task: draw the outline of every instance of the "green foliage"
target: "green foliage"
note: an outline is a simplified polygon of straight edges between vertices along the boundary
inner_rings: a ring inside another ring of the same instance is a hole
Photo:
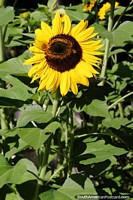
[[[110,12],[107,12],[104,20],[98,20],[97,11],[103,6],[103,1],[97,1],[91,12],[83,10],[84,5],[90,1],[83,1],[78,5],[72,5],[68,6],[58,5],[58,1],[49,0],[46,5],[38,4],[38,7],[34,9],[29,9],[25,16],[23,9],[16,9],[10,6],[4,7],[0,7],[0,25],[4,47],[5,59],[0,64],[0,149],[0,200],[63,200],[69,200],[80,199],[79,195],[116,196],[125,195],[133,197],[133,183],[132,176],[133,170],[132,160],[133,118],[133,109],[132,105],[133,97],[132,87],[133,81],[133,63],[132,65],[133,51],[132,47],[133,41],[132,33],[133,27],[133,22],[131,21],[132,11],[132,2],[124,4],[120,3],[119,7],[115,9],[111,32],[108,27]],[[35,29],[39,28],[42,20],[50,25],[53,17],[56,10],[62,13],[66,12],[70,17],[73,26],[82,20],[88,20],[90,26],[93,26],[104,44],[102,48],[104,54],[102,58],[106,69],[102,81],[100,75],[96,80],[90,79],[90,87],[78,86],[79,92],[77,96],[70,92],[65,96],[58,99],[58,108],[54,114],[54,107],[57,102],[56,96],[49,91],[37,92],[38,82],[31,83],[31,78],[28,77],[28,72],[31,66],[27,66],[22,63],[33,55],[26,49],[33,43],[35,35],[34,33]],[[107,57],[107,66],[105,63],[105,54]],[[0,54],[2,50],[3,44],[1,45]],[[108,50],[106,48],[109,43]],[[104,80],[104,84],[100,83]]]
[[[0,7],[0,26],[5,25],[6,25],[14,19],[14,12],[12,7],[8,7],[4,8],[5,7]]]

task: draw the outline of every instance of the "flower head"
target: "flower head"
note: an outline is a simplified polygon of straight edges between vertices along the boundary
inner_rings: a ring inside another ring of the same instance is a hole
[[[107,2],[108,3],[103,4],[103,5],[100,9],[98,13],[99,19],[101,20],[105,19],[106,13],[110,10],[111,4]],[[120,4],[117,2],[115,2],[115,8]]]
[[[78,89],[77,84],[81,84],[86,86],[90,86],[89,85],[88,77],[89,79],[99,73],[92,66],[98,67],[99,60],[101,59],[94,55],[101,55],[102,53],[97,50],[103,46],[100,44],[101,40],[93,40],[92,38],[98,34],[94,32],[94,27],[87,28],[88,24],[87,21],[82,21],[73,28],[72,27],[69,17],[65,13],[62,18],[59,13],[56,13],[54,18],[52,22],[52,29],[45,22],[41,22],[41,29],[36,29],[35,32],[36,37],[35,42],[33,46],[29,48],[35,56],[25,61],[25,64],[33,64],[29,71],[28,75],[32,77],[32,82],[39,79],[39,90],[48,90],[52,89],[52,93],[56,91],[59,86],[61,95],[66,95],[70,88],[74,94],[78,94]]]
[[[83,10],[86,11],[91,11],[94,6],[95,6],[95,1],[97,0],[90,0],[90,3],[88,3],[84,6]]]
[[[29,18],[30,17],[30,13],[28,12],[24,12],[20,14],[21,17],[25,19]]]

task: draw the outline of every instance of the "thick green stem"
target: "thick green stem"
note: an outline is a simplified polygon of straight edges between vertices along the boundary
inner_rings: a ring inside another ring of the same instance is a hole
[[[99,85],[100,86],[104,86],[105,78],[106,71],[108,59],[109,56],[110,42],[108,39],[106,39],[105,52],[104,56],[102,69],[101,72],[100,77],[102,80]],[[111,0],[110,5],[111,3],[110,13],[108,23],[108,31],[110,32],[112,31],[113,23],[114,12],[115,6],[115,0]]]
[[[124,116],[123,110],[122,103],[119,102],[118,105],[120,116],[122,119]]]
[[[0,63],[4,61],[4,47],[3,34],[2,26],[0,26]]]
[[[42,159],[40,169],[40,173],[39,175],[37,184],[33,200],[38,200],[39,198],[39,190],[42,185],[43,185],[45,176],[48,163],[48,160],[50,151],[52,136],[52,134],[51,134],[44,146],[42,146],[40,154],[42,154]]]
[[[52,138],[52,133],[51,135],[47,141],[45,145],[45,148],[43,152],[44,152],[43,157],[41,169],[39,177],[39,185],[43,185],[44,178],[46,173],[46,169],[48,164],[48,160],[50,151],[51,142]]]
[[[58,99],[54,99],[53,102],[53,107],[52,111],[53,117],[56,117],[56,112],[57,114],[59,100]]]
[[[98,125],[98,120],[99,118],[94,116],[93,119],[93,126],[91,132],[93,133],[97,131]]]
[[[4,107],[3,109],[2,107],[0,110],[0,117],[1,125],[1,129],[4,129],[2,130],[7,129],[8,129],[8,122],[7,117],[5,111]]]
[[[7,117],[5,111],[4,107],[3,109],[2,107],[0,110],[0,117],[1,125],[1,129],[8,129],[8,122]],[[1,64],[4,60],[4,44],[3,33],[2,26],[0,26],[0,62]],[[3,80],[0,80],[0,87],[4,88],[4,84],[5,85]]]
[[[131,95],[133,95],[133,92],[131,92],[127,94],[119,99],[109,106],[108,105],[108,109],[110,109],[117,105],[117,104],[121,102],[126,98]]]
[[[125,8],[123,12],[122,12],[120,16],[114,25],[112,30],[115,30],[117,27],[120,21],[124,14],[127,10],[130,5],[133,4],[133,0],[125,7]]]
[[[57,113],[58,107],[60,96],[60,94],[59,89],[55,92],[54,97],[52,103],[53,103],[53,107],[52,111],[53,117],[56,117]]]
[[[68,170],[68,174],[71,175],[73,164],[73,152],[74,140],[74,136],[73,121],[73,111],[74,110],[70,109],[70,115],[71,123],[70,138],[70,148],[69,155],[68,166],[69,164]]]
[[[5,5],[5,0],[0,0],[0,7],[1,7]]]

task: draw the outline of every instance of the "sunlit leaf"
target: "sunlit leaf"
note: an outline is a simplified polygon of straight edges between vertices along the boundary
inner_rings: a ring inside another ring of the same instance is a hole
[[[0,178],[0,188],[5,184],[9,183],[20,184],[29,180],[34,180],[36,179],[34,175],[33,174],[36,171],[34,170],[33,171],[33,173],[31,173],[27,171],[28,169],[28,162],[30,166],[30,169],[31,171],[34,167],[35,170],[35,166],[31,168],[31,166],[35,165],[30,161],[26,161],[25,163],[25,159],[23,160],[22,158],[14,167],[10,166],[7,162],[6,164],[4,159],[0,159],[3,161],[1,162],[0,163],[0,173],[1,171]]]
[[[53,189],[50,190],[45,192],[41,194],[39,195],[41,196],[39,196],[41,200],[70,200],[72,199],[67,196],[69,195],[63,194],[63,193],[58,191],[54,191]]]
[[[96,195],[97,193],[95,189],[93,184],[90,179],[83,175],[79,174],[74,174],[72,175],[68,178],[66,180],[63,185],[58,191],[63,193],[64,194],[65,194],[73,200],[77,195],[91,194]]]
[[[127,151],[123,148],[116,147],[110,144],[105,144],[105,142],[104,140],[92,141],[89,138],[85,140],[84,141],[86,145],[86,149],[83,154],[80,155],[79,158],[81,164],[90,164],[95,163],[102,162],[108,159],[113,159],[114,155],[115,156],[121,155],[126,153]]]
[[[116,129],[120,129],[121,126],[124,126],[129,123],[129,120],[126,118],[107,118],[103,120],[102,123],[105,127],[110,128],[111,127]]]
[[[29,147],[26,141],[25,143],[23,139],[22,141],[21,137],[18,141],[18,145],[16,148],[16,144],[15,142],[14,147],[11,148],[5,155],[6,158],[10,159],[11,157],[12,156],[17,153],[21,151],[27,149],[25,148]],[[11,133],[10,129],[8,133],[11,138],[10,132]],[[17,135],[17,132],[16,133]]]
[[[5,25],[12,21],[14,18],[14,12],[13,7],[8,7],[10,6],[7,7],[3,8],[5,7],[0,7],[0,26],[3,25]]]
[[[20,100],[25,101],[29,98],[31,97],[31,93],[30,95],[27,90],[26,91],[23,87],[17,86],[15,86],[8,89],[1,89],[0,87],[0,97],[3,97],[12,99],[16,99]]]
[[[45,112],[40,106],[30,106],[28,107],[27,108],[27,109],[23,111],[22,112],[19,117],[17,123],[17,125],[18,127],[22,127],[28,124],[29,122],[34,121],[38,123],[46,123],[52,119],[52,113]]]
[[[45,128],[44,130],[42,130],[38,128],[25,128],[23,129],[18,129],[17,132],[20,138],[25,141],[28,145],[32,146],[33,148],[37,150],[39,148],[40,148],[43,143],[45,143],[50,136],[50,134],[46,134]]]
[[[20,194],[10,193],[6,195],[6,199],[4,200],[25,200],[20,196],[18,195]]]
[[[25,66],[21,60],[21,59],[17,57],[18,58],[14,58],[10,59],[9,60],[4,62],[5,63],[0,64],[0,73],[3,72],[8,75],[10,74],[19,75],[27,75],[29,67]]]
[[[69,16],[72,21],[78,21],[85,20],[88,16],[88,14],[84,12],[83,11],[83,4],[79,4],[79,5],[72,6],[70,7],[66,7],[65,12],[66,10],[66,12]]]
[[[90,194],[96,195],[97,194],[95,189],[90,179],[80,174],[74,174],[69,177],[68,177],[61,188],[56,191],[52,190],[50,190],[41,194],[40,196],[41,200],[63,200],[73,200],[77,198],[77,197],[81,195],[82,196]]]
[[[127,22],[124,22],[118,26],[118,28],[114,31],[113,31],[112,35],[113,33],[113,44],[116,44],[118,46],[126,45],[127,44],[131,41],[133,42],[133,35],[132,37],[133,33],[132,34],[133,26],[133,22],[129,21],[125,21]]]
[[[82,110],[86,112],[88,114],[94,116],[108,117],[109,115],[106,102],[105,101],[101,101],[97,99],[94,99],[89,105],[85,105]]]

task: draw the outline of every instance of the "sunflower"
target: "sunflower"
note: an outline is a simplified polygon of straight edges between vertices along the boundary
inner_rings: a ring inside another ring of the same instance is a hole
[[[84,6],[83,10],[86,11],[91,11],[92,9],[95,5],[96,0],[90,0],[90,3],[88,3]]]
[[[106,13],[110,10],[111,4],[107,2],[108,3],[103,4],[103,5],[100,9],[98,13],[99,19],[101,20],[105,19],[105,17]],[[115,2],[115,8],[120,4],[117,2]]]
[[[99,73],[92,66],[99,67],[100,58],[94,55],[101,55],[102,53],[96,50],[102,47],[101,40],[93,40],[92,38],[98,34],[94,32],[94,28],[92,27],[87,28],[88,22],[83,20],[73,28],[72,27],[69,16],[65,14],[61,17],[59,13],[56,13],[54,18],[52,21],[52,28],[44,22],[41,22],[41,29],[36,29],[35,31],[36,39],[35,37],[35,43],[28,49],[35,55],[29,59],[25,61],[25,64],[30,64],[34,65],[30,69],[28,74],[32,79],[32,83],[39,78],[39,86],[38,90],[42,91],[45,90],[52,90],[53,93],[60,87],[60,92],[62,96],[67,94],[70,88],[74,94],[78,94],[78,89],[77,84],[81,84],[85,86],[89,86],[89,82],[88,78],[92,77]]]

